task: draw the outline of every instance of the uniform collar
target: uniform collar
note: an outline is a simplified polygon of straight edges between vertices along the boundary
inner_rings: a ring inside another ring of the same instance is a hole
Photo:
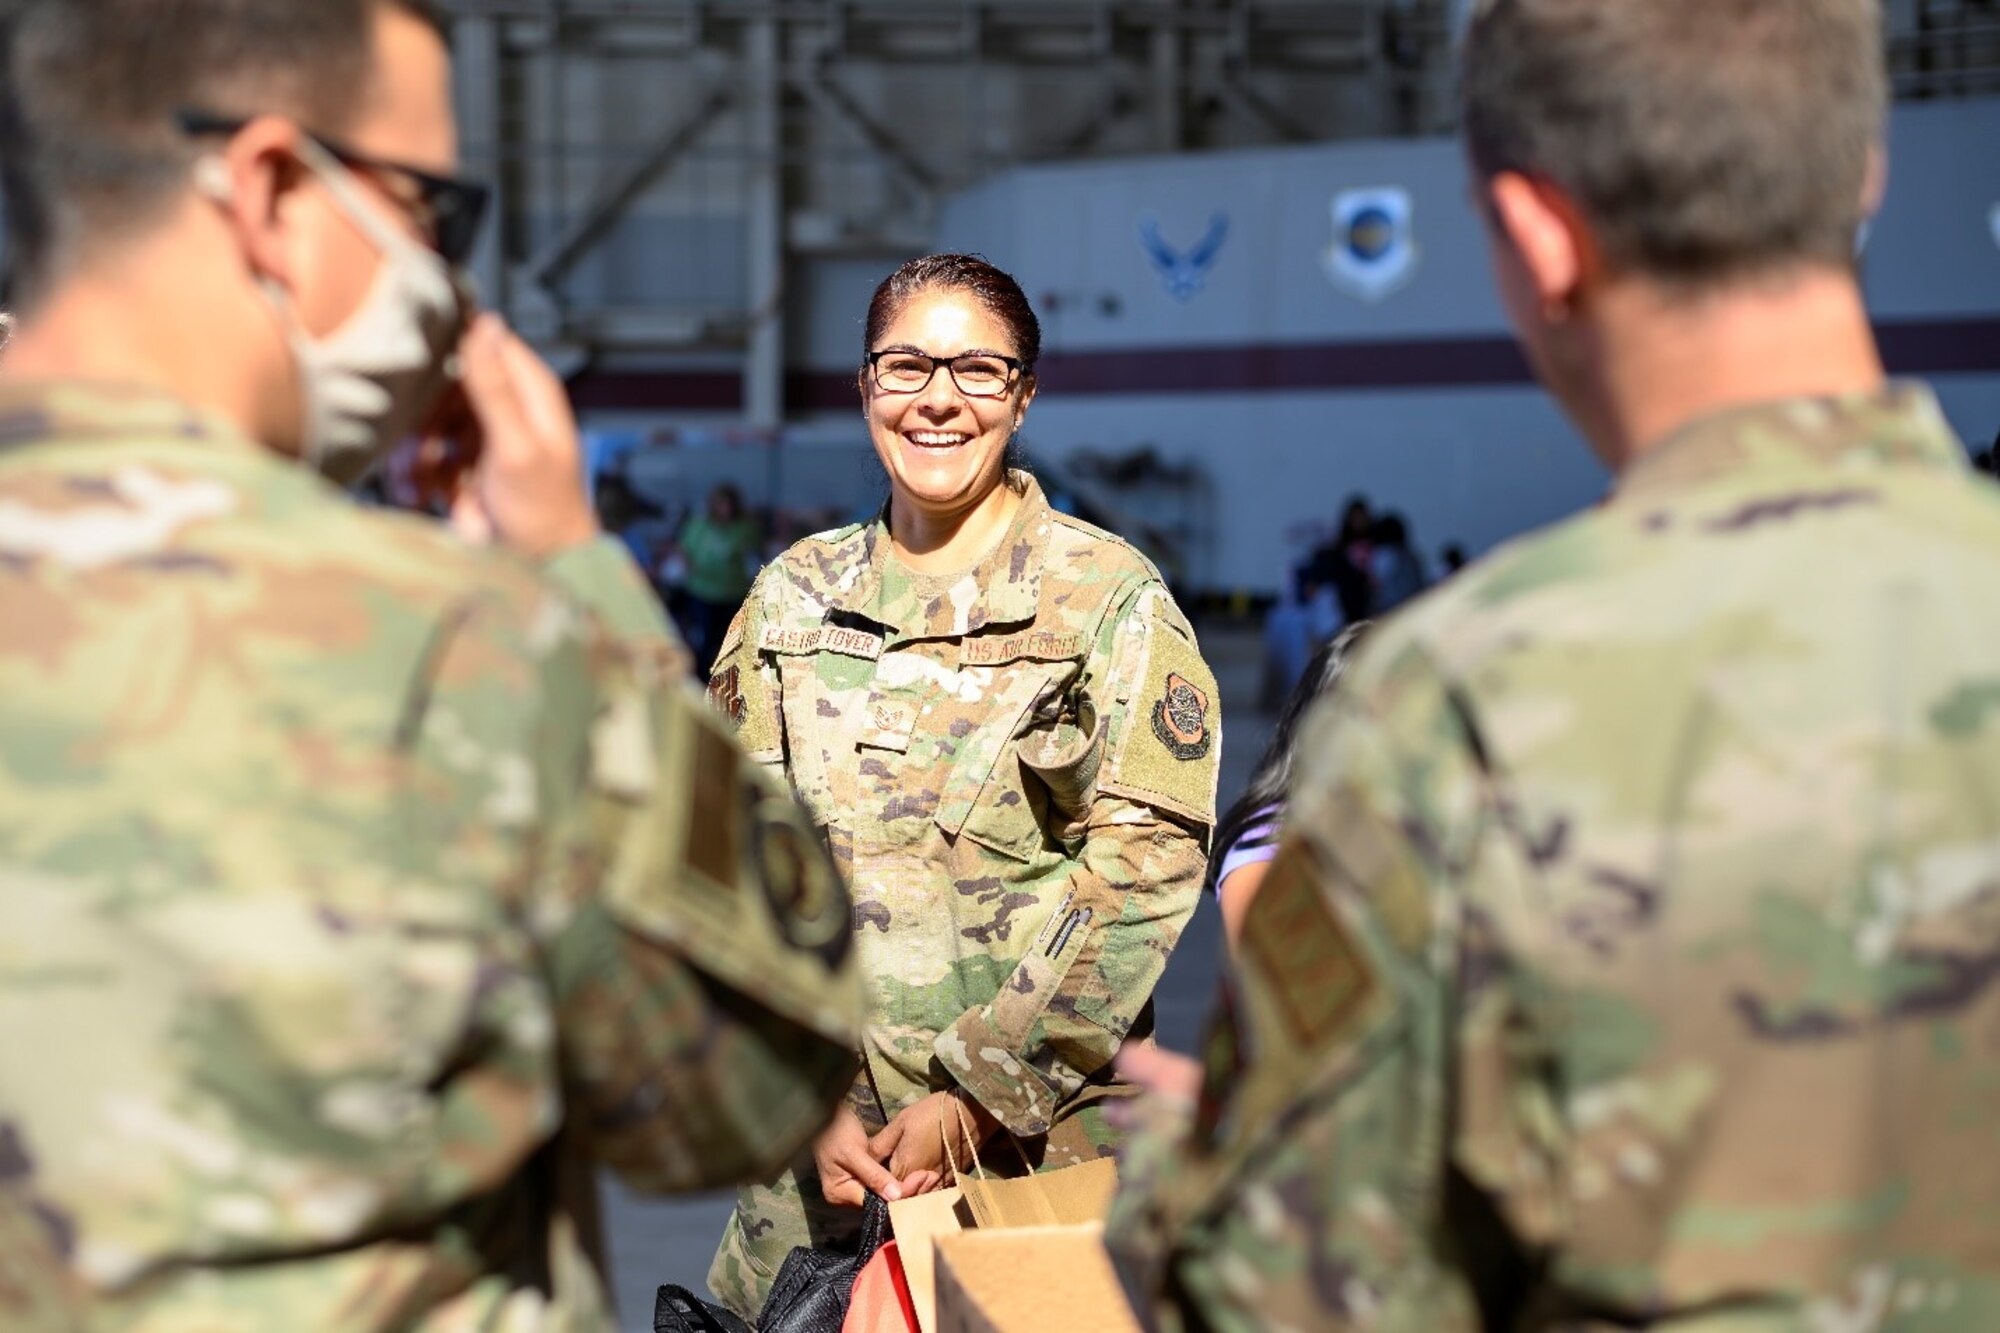
[[[1859,463],[1884,466],[1962,469],[1968,466],[1964,450],[1930,390],[1918,383],[1899,383],[1871,393],[1789,399],[1707,415],[1681,428],[1626,469],[1613,491],[1618,499],[1647,496],[1696,486],[1723,475],[1768,467],[1826,467]]]
[[[887,509],[855,537],[861,545],[858,575],[843,586],[837,584],[826,601],[830,610],[864,617],[890,629],[896,639],[955,638],[990,626],[1032,622],[1037,612],[1043,568],[1052,527],[1052,511],[1038,483],[1027,473],[1015,472],[1009,476],[1023,488],[1021,504],[1004,535],[977,564],[940,590],[920,589],[907,570],[894,567]]]
[[[47,442],[92,440],[175,439],[214,443],[238,449],[261,450],[259,446],[223,415],[199,410],[159,389],[131,384],[74,380],[49,380],[0,383],[0,449]]]

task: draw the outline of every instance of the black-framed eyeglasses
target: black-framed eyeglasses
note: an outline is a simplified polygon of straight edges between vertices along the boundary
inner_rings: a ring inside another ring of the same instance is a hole
[[[414,201],[394,191],[389,192],[410,212],[436,252],[449,263],[463,266],[470,258],[491,193],[484,184],[462,178],[444,176],[395,161],[360,153],[324,136],[308,131],[309,137],[340,164],[359,173],[405,177],[415,188],[417,196]],[[175,117],[180,132],[191,137],[238,134],[252,118],[227,116],[197,110],[181,110]]]
[[[877,387],[888,393],[913,394],[927,389],[939,368],[944,366],[960,392],[969,397],[1002,398],[1016,385],[1026,366],[1020,359],[994,353],[974,352],[951,358],[937,358],[910,348],[892,348],[868,354],[865,362]]]

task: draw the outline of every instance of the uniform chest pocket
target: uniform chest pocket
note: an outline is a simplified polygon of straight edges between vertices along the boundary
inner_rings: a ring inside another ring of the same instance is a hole
[[[838,780],[846,754],[853,746],[852,719],[847,715],[842,694],[822,679],[818,658],[798,655],[776,655],[775,664],[782,690],[781,712],[786,770],[794,793],[818,826],[837,824],[842,806]]]
[[[966,838],[1014,860],[1028,862],[1054,842],[1063,842],[1070,819],[1064,801],[1052,799],[1053,791],[1075,787],[1071,777],[1087,763],[1088,739],[1076,725],[1078,710],[1072,691],[1081,664],[1064,662],[1022,662],[1004,670],[990,710],[962,745],[935,820],[948,835]],[[1096,712],[1085,704],[1093,725]]]

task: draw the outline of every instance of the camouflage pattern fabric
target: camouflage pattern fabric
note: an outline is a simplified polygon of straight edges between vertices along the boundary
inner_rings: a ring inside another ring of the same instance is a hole
[[[1009,530],[980,565],[956,577],[923,579],[900,566],[880,520],[800,542],[761,576],[723,646],[709,691],[753,757],[791,781],[854,886],[857,951],[874,990],[852,1103],[871,1130],[929,1093],[960,1085],[991,1111],[1039,1167],[1070,1165],[1112,1149],[1101,1103],[1121,1091],[1108,1064],[1124,1036],[1151,1033],[1150,993],[1200,894],[1221,741],[1215,686],[1189,628],[1153,567],[1121,540],[1051,509],[1034,481],[1016,474],[1026,495]],[[774,1185],[745,1191],[709,1276],[717,1297],[752,1316],[789,1248],[835,1240],[858,1224],[859,1213],[823,1204],[809,1155]],[[997,1146],[984,1152],[988,1167],[1017,1165],[1020,1155]]]
[[[1862,398],[1789,402],[1700,421],[1630,467],[1603,508],[1505,550],[1380,629],[1339,695],[1309,723],[1281,852],[1246,923],[1242,968],[1211,1034],[1203,1104],[1177,1146],[1148,1145],[1141,1184],[1120,1198],[1111,1236],[1127,1284],[1158,1329],[1750,1333],[1983,1333],[2000,1327],[2000,1065],[2000,602],[2000,495],[1968,478],[1964,453],[1926,392],[1913,386]]]
[[[844,890],[795,803],[753,767],[671,668],[676,652],[630,561],[607,542],[561,556],[542,574],[510,556],[462,547],[430,523],[358,508],[309,473],[164,398],[91,386],[0,389],[0,1051],[0,1328],[137,1332],[473,1329],[609,1331],[613,1325],[594,1256],[594,1163],[608,1163],[641,1189],[702,1189],[768,1173],[814,1134],[848,1082],[861,1005]],[[604,625],[651,626],[649,640],[617,640]]]

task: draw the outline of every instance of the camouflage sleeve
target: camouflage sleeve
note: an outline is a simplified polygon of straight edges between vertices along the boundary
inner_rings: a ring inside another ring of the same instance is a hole
[[[599,1157],[640,1189],[681,1190],[711,1187],[775,1171],[817,1132],[850,1080],[862,1000],[851,955],[847,896],[796,804],[749,764],[699,698],[646,654],[630,654],[552,597],[521,626],[502,616],[469,615],[440,660],[426,709],[427,742],[463,771],[482,750],[518,757],[479,766],[488,773],[469,840],[512,834],[525,853],[518,905],[550,989],[568,1120]],[[495,691],[526,662],[535,667],[528,690]]]
[[[1537,1117],[1530,1085],[1508,1086],[1505,1049],[1522,1028],[1507,1021],[1506,987],[1478,914],[1459,905],[1473,880],[1487,893],[1521,890],[1529,873],[1505,840],[1487,835],[1500,808],[1463,714],[1437,680],[1419,666],[1411,679],[1362,703],[1345,696],[1309,722],[1287,815],[1285,841],[1245,919],[1240,965],[1206,1041],[1204,1090],[1194,1129],[1172,1163],[1119,1203],[1109,1238],[1124,1283],[1157,1327],[1250,1330],[1282,1325],[1335,1329],[1406,1327],[1454,1332],[1482,1327],[1468,1264],[1499,1251],[1500,1235],[1467,1246],[1465,1182],[1450,1167],[1479,1133],[1516,1174],[1547,1158],[1521,1128]]]
[[[85,1328],[85,1292],[59,1250],[66,1239],[57,1216],[14,1188],[29,1172],[9,1127],[0,1127],[0,1326],[17,1333],[81,1333]]]
[[[608,632],[633,648],[657,655],[665,668],[684,676],[693,674],[692,655],[665,614],[658,597],[623,544],[607,535],[554,556],[541,567],[546,576],[598,619]]]
[[[1110,1060],[1147,1003],[1184,926],[1199,902],[1213,811],[1219,731],[1213,679],[1165,590],[1154,583],[1141,588],[1108,618],[1083,682],[1086,697],[1100,700],[1081,851],[1061,906],[991,1003],[965,1013],[937,1039],[936,1052],[951,1075],[1016,1137],[1046,1134],[1058,1109]]]
[[[731,725],[742,748],[752,760],[771,768],[779,768],[784,760],[777,673],[765,665],[756,645],[763,618],[764,578],[759,579],[732,621],[708,676],[708,696],[713,709]]]

